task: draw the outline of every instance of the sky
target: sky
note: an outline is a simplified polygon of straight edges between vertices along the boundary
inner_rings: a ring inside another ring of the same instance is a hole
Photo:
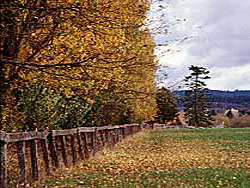
[[[211,78],[207,83],[209,89],[232,90],[250,90],[250,0],[157,0],[157,2],[153,2],[149,14],[149,26],[154,36],[155,40],[158,45],[156,51],[159,61],[159,67],[157,73],[158,83],[174,88],[180,85],[182,79],[189,74],[188,67],[191,65],[203,66],[209,70]]]

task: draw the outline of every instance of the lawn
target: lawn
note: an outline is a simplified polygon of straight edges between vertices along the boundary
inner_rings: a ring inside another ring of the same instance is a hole
[[[158,129],[156,130],[142,132],[125,140],[121,143],[117,145],[114,151],[105,151],[97,157],[78,164],[77,167],[71,168],[57,174],[52,178],[41,181],[37,187],[79,188],[88,188],[92,187],[103,188],[110,188],[114,187],[121,188],[139,188],[144,187],[153,188],[161,187],[168,188],[181,187],[179,188],[192,187],[227,187],[250,188],[250,129],[199,129],[195,130],[179,129]]]

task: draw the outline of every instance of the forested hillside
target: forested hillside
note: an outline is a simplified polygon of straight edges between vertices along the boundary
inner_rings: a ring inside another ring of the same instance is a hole
[[[222,111],[229,108],[237,108],[239,109],[246,108],[250,109],[250,91],[246,90],[239,91],[241,90],[230,91],[210,90],[206,93],[208,93],[208,99],[211,104],[211,108],[217,108],[217,110],[221,109]],[[181,108],[182,104],[180,98],[185,95],[185,90],[180,90],[182,91],[175,91],[174,93],[177,98],[179,102],[179,105]]]
[[[84,0],[80,1],[74,0],[33,0],[29,1],[15,0],[2,0],[0,10],[0,90],[0,113],[1,129],[10,132],[40,129],[48,127],[52,129],[69,128],[81,126],[100,126],[112,124],[118,124],[150,120],[155,113],[155,97],[154,74],[155,65],[154,54],[154,43],[148,29],[144,26],[147,12],[150,4],[147,0],[136,1],[130,0],[117,1],[103,0]]]

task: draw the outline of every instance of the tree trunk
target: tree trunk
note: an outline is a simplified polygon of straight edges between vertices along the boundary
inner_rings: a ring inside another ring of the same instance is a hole
[[[16,19],[17,13],[17,9],[13,9],[8,5],[13,1],[9,0],[2,0],[1,2],[0,21],[0,25],[4,28],[0,28],[0,122],[2,121],[2,113],[3,109],[6,104],[6,94],[8,90],[10,87],[10,82],[15,79],[14,78],[14,73],[16,68],[17,67],[13,65],[9,65],[7,70],[5,64],[4,65],[3,60],[14,60],[17,56],[19,50],[18,48],[17,39],[18,31],[18,27]],[[0,129],[4,128],[3,127],[1,122],[0,125]]]

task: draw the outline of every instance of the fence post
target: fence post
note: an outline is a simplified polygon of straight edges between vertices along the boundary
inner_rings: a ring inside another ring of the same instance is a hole
[[[133,126],[130,126],[130,134],[132,137],[133,133]]]
[[[117,128],[117,132],[116,130],[117,134],[117,143],[121,142],[120,141],[120,128]]]
[[[106,131],[105,129],[104,135],[105,133],[104,137],[105,137],[106,146],[110,146],[109,132],[108,128]]]
[[[95,148],[94,146],[95,150],[95,152],[96,154],[99,150],[100,152],[100,132],[96,127],[95,129],[95,133],[94,131],[95,137]]]
[[[18,158],[19,167],[20,171],[19,170],[20,175],[19,177],[18,188],[25,188],[26,186],[26,174],[25,157],[25,143],[24,141],[20,141],[16,143],[17,154]]]
[[[119,131],[118,137],[119,135],[118,140],[120,142],[121,142],[123,138],[122,132],[122,128],[120,126]]]
[[[80,157],[83,161],[85,159],[85,155],[84,151],[83,140],[80,132],[78,130],[77,135],[77,139],[79,151]]]
[[[34,139],[35,140],[30,140],[30,149],[31,159],[32,173],[32,177],[34,180],[38,180],[39,176],[38,178],[38,162],[37,147],[36,140]]]
[[[125,128],[123,126],[121,129],[122,139],[126,138],[125,137]]]
[[[41,139],[40,141],[42,149],[43,157],[45,171],[47,176],[50,176],[51,175],[50,162],[49,158],[48,145],[48,140],[46,139]]]
[[[75,141],[75,136],[73,133],[71,136],[70,134],[71,140],[71,145],[72,159],[73,165],[77,164],[76,163],[76,156]]]
[[[50,145],[49,143],[50,154],[52,162],[52,165],[57,168],[59,168],[60,163],[59,165],[58,153],[57,149],[56,136],[53,136],[53,131],[52,134],[52,141]]]
[[[109,129],[107,133],[108,141],[108,145],[111,150],[113,150],[113,130],[111,129]]]
[[[7,143],[6,143],[2,141],[0,141],[0,187],[3,188],[7,188]]]
[[[114,131],[114,144],[117,144],[118,142],[118,128],[115,128]]]
[[[124,130],[125,134],[125,138],[127,138],[129,130],[129,127],[127,125],[125,128],[125,132]]]
[[[105,145],[105,139],[104,130],[101,130],[100,133],[102,145],[102,149]]]
[[[84,151],[86,159],[90,157],[88,146],[88,133],[84,133],[82,134],[83,136],[83,142],[85,150],[84,148],[85,153]]]
[[[115,128],[115,144],[119,143],[118,142],[118,128]]]
[[[115,129],[112,129],[111,133],[112,135],[112,149],[113,151],[115,146],[116,140],[116,134]]]
[[[92,146],[91,145],[92,149],[92,154],[94,157],[97,151],[97,129],[96,127],[94,132],[92,132],[91,137],[91,144]]]
[[[59,139],[60,137],[61,144],[62,156],[65,167],[68,167],[67,150],[66,143],[67,145],[66,140],[66,136],[60,136]]]

